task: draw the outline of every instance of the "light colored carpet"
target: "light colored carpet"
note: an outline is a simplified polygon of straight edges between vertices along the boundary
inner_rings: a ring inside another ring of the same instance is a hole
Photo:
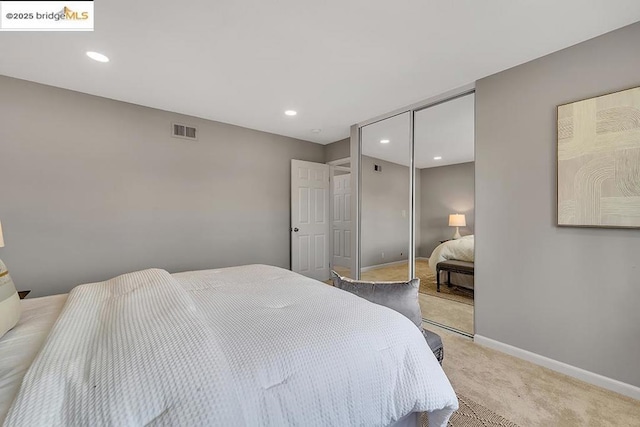
[[[474,334],[474,308],[473,306],[442,298],[438,298],[428,294],[418,293],[423,318],[461,331],[470,334]]]
[[[583,382],[497,351],[475,344],[472,340],[425,323],[425,327],[439,334],[443,340],[445,352],[443,367],[456,392],[489,409],[499,415],[521,426],[557,426],[568,427],[589,426],[598,427],[615,426],[636,427],[640,426],[640,401],[629,398]]]
[[[468,398],[458,394],[459,408],[451,417],[448,423],[448,427],[519,427],[513,423],[474,401]],[[429,427],[427,415],[423,412],[420,419],[421,423],[421,427]]]

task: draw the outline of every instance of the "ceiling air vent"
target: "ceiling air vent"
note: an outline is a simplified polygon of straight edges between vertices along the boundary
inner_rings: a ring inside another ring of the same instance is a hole
[[[197,140],[197,130],[195,127],[191,127],[186,125],[174,123],[172,127],[172,136],[175,137],[193,140]]]

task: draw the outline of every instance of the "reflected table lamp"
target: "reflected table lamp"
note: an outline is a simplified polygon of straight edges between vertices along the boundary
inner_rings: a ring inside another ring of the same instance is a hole
[[[459,227],[465,227],[466,225],[466,218],[464,214],[450,214],[449,217],[449,226],[452,227],[456,227],[456,231],[453,237],[453,239],[460,239],[461,237],[460,233],[459,232]]]

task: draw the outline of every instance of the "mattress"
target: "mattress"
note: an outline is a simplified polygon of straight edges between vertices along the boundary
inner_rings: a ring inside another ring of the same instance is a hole
[[[398,313],[286,270],[265,266],[249,266],[170,275],[162,270],[149,270],[125,275],[110,281],[74,288],[56,323],[66,295],[25,301],[25,313],[16,328],[0,340],[0,367],[2,373],[2,420],[12,399],[14,403],[5,421],[10,425],[36,425],[54,420],[59,424],[82,424],[87,420],[118,421],[117,424],[188,424],[196,419],[211,425],[415,425],[418,411],[430,412],[430,425],[443,426],[458,403],[454,391],[415,325]],[[59,369],[60,365],[84,369]]]
[[[67,299],[67,294],[21,300],[22,310],[21,318],[17,325],[0,339],[0,425],[5,418],[14,399],[17,394],[25,374],[38,353],[61,311]]]

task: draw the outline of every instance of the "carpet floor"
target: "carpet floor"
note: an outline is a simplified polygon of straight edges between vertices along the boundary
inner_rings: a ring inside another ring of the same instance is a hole
[[[503,353],[475,344],[473,340],[425,323],[424,327],[437,333],[442,337],[445,351],[443,368],[457,394],[480,405],[520,426],[545,427],[549,426],[578,427],[586,426],[601,427],[609,426],[640,427],[640,401],[600,388]],[[452,426],[483,425],[493,426],[491,424],[451,424]]]
[[[424,293],[419,293],[418,296],[423,318],[435,323],[449,327],[472,335],[474,332],[474,308],[473,306],[442,298],[438,298]]]

